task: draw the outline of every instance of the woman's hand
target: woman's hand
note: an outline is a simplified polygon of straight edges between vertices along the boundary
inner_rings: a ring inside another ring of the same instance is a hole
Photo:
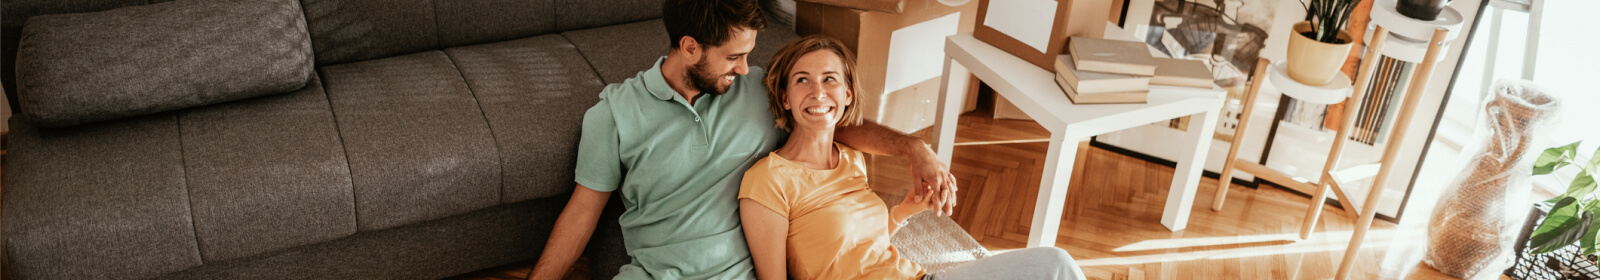
[[[956,178],[949,171],[948,167],[935,155],[932,150],[924,146],[919,152],[912,155],[910,165],[915,189],[908,194],[909,199],[912,193],[921,194],[928,197],[935,203],[936,207],[930,209],[938,211],[940,216],[951,216],[957,202],[956,191],[957,193]]]
[[[916,190],[908,191],[903,200],[892,212],[891,218],[896,220],[894,222],[900,222],[918,213],[928,210],[935,210],[941,207],[940,203],[933,198],[933,192],[931,187],[924,187],[922,191]]]

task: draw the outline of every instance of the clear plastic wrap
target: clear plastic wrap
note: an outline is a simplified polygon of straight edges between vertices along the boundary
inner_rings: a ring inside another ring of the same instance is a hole
[[[1502,80],[1492,86],[1492,94],[1485,106],[1485,120],[1489,133],[1480,144],[1469,149],[1469,160],[1460,175],[1443,191],[1429,222],[1427,251],[1424,262],[1446,275],[1465,279],[1489,278],[1511,264],[1512,246],[1517,237],[1527,206],[1523,204],[1530,190],[1529,177],[1532,171],[1533,156],[1528,156],[1539,127],[1557,112],[1558,100],[1531,82]]]

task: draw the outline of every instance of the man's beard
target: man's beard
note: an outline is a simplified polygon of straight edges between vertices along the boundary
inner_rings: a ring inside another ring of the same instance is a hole
[[[722,86],[720,82],[723,76],[734,75],[730,73],[722,75],[717,75],[705,70],[707,62],[704,58],[689,68],[689,74],[686,78],[691,86],[702,93],[709,93],[715,95],[721,95],[730,89],[726,86]]]

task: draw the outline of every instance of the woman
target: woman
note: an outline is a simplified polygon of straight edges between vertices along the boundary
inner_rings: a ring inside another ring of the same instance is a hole
[[[813,35],[790,43],[777,52],[764,82],[769,91],[777,126],[792,132],[785,144],[756,163],[745,173],[739,195],[743,228],[759,279],[982,279],[1083,279],[1069,255],[1057,248],[1030,248],[989,257],[934,273],[927,273],[914,263],[902,258],[890,243],[890,237],[914,214],[937,207],[929,196],[910,194],[895,209],[888,209],[868,186],[863,153],[833,142],[835,126],[859,124],[861,120],[855,93],[860,92],[854,71],[854,57],[838,40]]]

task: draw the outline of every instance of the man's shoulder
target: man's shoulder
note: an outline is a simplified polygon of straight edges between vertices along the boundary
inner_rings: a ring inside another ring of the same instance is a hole
[[[617,83],[608,84],[600,93],[601,100],[635,100],[639,98],[651,96],[649,91],[642,77],[636,76]]]

